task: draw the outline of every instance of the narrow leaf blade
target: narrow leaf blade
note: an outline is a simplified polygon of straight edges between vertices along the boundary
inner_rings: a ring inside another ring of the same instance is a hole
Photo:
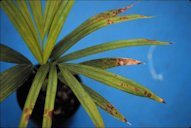
[[[1,102],[7,97],[11,94],[18,88],[23,85],[23,83],[27,80],[31,73],[32,69],[32,65],[27,65],[23,64],[21,65],[17,65],[1,73],[0,74],[0,102]]]
[[[35,26],[32,20],[32,18],[29,11],[27,4],[27,2],[23,0],[16,0],[17,6],[18,4],[18,9],[19,9],[21,13],[29,28],[35,40],[36,46],[37,44],[39,51],[40,49],[40,42],[38,38],[38,34],[35,28]]]
[[[97,105],[102,109],[114,117],[122,121],[123,122],[124,122],[128,124],[127,120],[126,119],[113,105],[103,97],[99,94],[87,86],[83,84],[82,84],[84,88],[88,93]]]
[[[103,27],[108,25],[108,20],[112,20],[109,18],[112,18],[121,13],[125,11],[134,5],[135,4],[132,4],[123,8],[115,9],[100,13],[94,16],[89,18],[89,19],[84,22],[78,27],[69,34],[62,40],[56,45],[52,53],[51,58],[55,60],[71,47],[76,43],[77,43],[77,41],[81,39],[87,35]]]
[[[64,25],[66,19],[74,3],[74,0],[69,0],[71,1],[62,1],[58,11],[57,10],[57,14],[55,16],[51,26],[48,38],[46,44],[45,49],[43,54],[44,58],[43,59],[43,63],[46,63],[54,47],[54,45],[61,30],[63,25]]]
[[[27,23],[22,15],[20,11],[16,6],[14,2],[14,1],[7,0],[5,1],[1,1],[1,7],[5,12],[8,16],[15,27],[20,34],[23,39],[32,53],[41,65],[42,61],[41,51],[36,43],[36,41]]]
[[[76,96],[80,102],[81,104],[84,108],[94,123],[96,127],[104,127],[104,124],[102,119],[97,109],[95,104],[89,95],[83,88],[76,78],[66,69],[65,68],[64,66],[59,66],[60,69],[65,81],[66,81],[67,85],[69,86]]]
[[[164,100],[159,97],[149,90],[143,86],[133,81],[113,73],[106,71],[102,69],[89,66],[78,64],[61,64],[71,71],[75,73],[81,74],[105,84],[120,90],[124,91],[128,93],[133,94],[138,96],[147,97],[151,99],[156,100],[156,101],[164,103]]]
[[[47,0],[46,3],[44,15],[44,19],[43,21],[44,25],[43,36],[43,40],[45,36],[47,34],[50,29],[51,25],[58,10],[60,6],[61,0],[54,1],[50,0]]]
[[[36,25],[41,38],[43,41],[43,19],[42,8],[41,1],[39,0],[29,0],[30,8],[31,6],[32,14],[33,14]]]
[[[0,61],[8,62],[11,63],[26,64],[31,64],[31,62],[24,56],[20,53],[2,44],[0,44]]]
[[[48,80],[47,90],[45,104],[44,112],[43,121],[43,126],[44,128],[48,128],[51,127],[52,123],[52,113],[54,109],[55,97],[56,97],[57,83],[57,73],[56,68],[54,64],[51,64]]]
[[[99,59],[96,59],[83,62],[79,63],[81,64],[90,66],[99,68],[104,69],[112,68],[118,66],[126,66],[131,65],[142,64],[142,62],[140,61],[128,58],[103,58]]]
[[[95,103],[97,105],[102,109],[107,112],[111,115],[120,120],[128,124],[130,122],[127,122],[127,121],[123,115],[108,101],[103,97],[95,91],[90,88],[84,84],[81,83],[81,84],[87,93],[88,93]],[[66,83],[62,76],[61,75],[60,73],[58,76],[59,80],[65,84],[66,84]]]
[[[40,91],[43,83],[45,79],[49,69],[49,65],[47,63],[46,65],[42,65],[38,70],[36,75],[34,79],[31,87],[26,100],[22,114],[19,126],[20,127],[24,128],[27,127],[28,122],[34,108],[34,106],[35,104]]]
[[[135,39],[133,40],[123,40],[110,42],[94,46],[77,51],[74,52],[66,55],[58,59],[56,62],[61,63],[67,61],[73,60],[76,59],[90,55],[95,54],[101,52],[107,51],[119,48],[134,46],[138,46],[151,45],[160,45],[171,44],[168,42],[164,42],[152,40],[144,39]]]

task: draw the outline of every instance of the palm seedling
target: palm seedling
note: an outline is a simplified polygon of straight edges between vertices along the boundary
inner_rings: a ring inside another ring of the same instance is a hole
[[[62,39],[56,45],[56,41],[70,11],[74,3],[74,0],[65,0],[63,1],[59,0],[55,1],[47,0],[45,4],[45,9],[42,11],[42,6],[40,1],[25,1],[18,0],[14,1],[10,0],[1,1],[1,8],[7,15],[11,21],[38,62],[40,66],[37,70],[25,103],[20,122],[19,127],[27,127],[28,122],[34,108],[37,98],[45,80],[46,80],[46,95],[43,119],[43,127],[51,127],[52,123],[51,116],[54,110],[54,106],[58,79],[67,85],[71,89],[78,99],[79,101],[86,111],[96,127],[104,127],[104,123],[100,114],[97,108],[97,106],[104,110],[116,118],[124,122],[128,123],[122,114],[110,103],[100,95],[89,87],[77,80],[74,76],[76,74],[80,74],[105,84],[112,87],[137,96],[146,97],[159,102],[164,103],[163,99],[159,97],[149,90],[141,85],[133,81],[113,73],[107,71],[108,68],[112,68],[118,66],[140,64],[141,62],[137,60],[126,58],[102,58],[91,60],[76,64],[68,63],[69,61],[81,58],[90,55],[110,50],[124,47],[148,45],[163,45],[171,43],[153,40],[143,39],[121,40],[105,43],[90,47],[64,55],[63,54],[80,40],[89,34],[99,29],[109,25],[132,20],[150,18],[152,17],[135,14],[119,16],[118,15],[133,6],[133,5],[100,13],[88,19]],[[1,102],[12,93],[22,86],[29,78],[30,74],[34,71],[35,65],[28,59],[20,53],[2,44],[0,46],[1,56],[0,60],[6,62],[18,64],[0,74],[0,100]]]

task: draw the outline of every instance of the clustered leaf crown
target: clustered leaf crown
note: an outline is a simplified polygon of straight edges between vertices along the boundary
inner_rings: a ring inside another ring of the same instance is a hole
[[[74,0],[59,0],[55,1],[49,0],[46,1],[45,9],[43,11],[42,8],[41,1],[35,0],[37,1],[3,0],[0,4],[1,7],[22,37],[25,43],[28,47],[41,66],[37,71],[25,103],[19,127],[27,127],[29,119],[31,115],[40,91],[45,80],[48,79],[43,120],[43,127],[51,127],[52,123],[51,116],[54,111],[54,105],[57,87],[57,83],[58,79],[70,87],[92,120],[96,127],[104,127],[104,123],[100,114],[97,108],[97,106],[104,110],[114,117],[124,122],[129,123],[125,118],[112,104],[99,94],[83,83],[81,83],[73,76],[76,74],[81,74],[88,77],[112,87],[137,96],[146,97],[159,102],[165,103],[165,101],[143,86],[133,81],[116,74],[107,71],[107,69],[119,66],[142,64],[140,61],[128,58],[100,58],[79,63],[79,64],[66,63],[66,62],[93,54],[124,47],[148,45],[160,45],[171,44],[168,42],[164,42],[153,40],[144,39],[122,40],[105,43],[79,50],[69,54],[62,56],[63,54],[80,40],[91,33],[106,26],[132,20],[151,18],[150,16],[145,16],[137,14],[119,16],[117,15],[131,8],[134,4],[129,5],[125,7],[100,13],[88,19],[70,33],[56,44],[57,39],[60,32],[74,3]],[[1,102],[26,82],[33,70],[34,72],[35,65],[23,55],[17,51],[14,50],[5,45],[1,44],[0,49],[1,54],[0,61],[18,64],[0,74],[0,102]],[[58,67],[61,72],[56,71]]]

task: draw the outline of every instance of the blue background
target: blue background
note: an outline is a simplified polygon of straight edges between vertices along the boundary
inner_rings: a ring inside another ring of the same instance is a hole
[[[156,18],[139,20],[126,22],[109,26],[95,32],[86,37],[68,51],[69,52],[98,44],[115,40],[126,39],[145,38],[163,41],[175,42],[175,45],[161,46],[157,46],[153,54],[153,62],[156,72],[163,75],[163,80],[154,79],[150,71],[151,62],[148,61],[148,52],[151,46],[147,46],[123,48],[94,55],[89,56],[72,62],[76,63],[95,58],[106,57],[126,57],[140,60],[146,63],[145,65],[141,65],[125,67],[119,67],[108,70],[110,71],[119,74],[144,85],[166,100],[167,104],[162,104],[145,98],[134,96],[109,87],[88,78],[82,76],[83,82],[90,86],[101,94],[106,98],[123,113],[126,118],[132,123],[132,127],[164,126],[167,127],[191,127],[191,86],[190,82],[191,74],[191,22],[191,1],[142,1],[134,7],[123,13],[126,14],[141,14],[151,16],[156,16]],[[88,18],[100,12],[125,6],[133,2],[131,1],[109,1],[105,2],[97,1],[77,1],[71,11],[58,40],[62,39],[67,34]],[[0,38],[1,42],[17,50],[26,56],[35,63],[36,62],[18,33],[2,10],[1,11],[1,20],[0,25],[1,29]],[[0,104],[1,117],[0,115],[0,127],[14,127],[18,126],[21,114],[21,111],[18,106],[16,100],[15,93]],[[70,121],[67,122],[68,127],[92,127],[94,126],[90,119],[82,107],[80,108]],[[126,124],[117,120],[100,109],[106,127],[127,127]],[[12,66],[12,64],[2,63],[1,61],[1,71],[7,69]]]

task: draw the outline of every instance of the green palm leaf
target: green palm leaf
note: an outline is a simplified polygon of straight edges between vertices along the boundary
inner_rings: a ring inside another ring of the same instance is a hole
[[[49,64],[45,64],[47,65],[42,65],[38,70],[36,75],[34,79],[31,87],[26,100],[22,114],[19,126],[20,127],[24,128],[27,127],[28,121],[31,115],[34,108],[35,104],[36,101],[40,91],[43,83],[45,79],[49,69]]]
[[[130,122],[127,122],[127,121],[123,115],[110,103],[106,99],[96,92],[84,84],[81,84],[87,93],[88,93],[95,103],[97,105],[102,109],[107,112],[111,115],[120,120],[128,124]],[[65,85],[66,83],[62,76],[61,75],[60,73],[58,76],[60,81],[64,83]]]
[[[140,61],[128,58],[102,58],[100,59],[96,59],[83,62],[79,63],[81,64],[90,66],[99,68],[104,69],[112,68],[118,66],[124,66],[131,65],[142,64],[142,62],[140,62]]]
[[[164,100],[157,96],[152,92],[146,88],[137,83],[133,81],[113,73],[106,71],[102,69],[93,67],[80,64],[61,64],[71,71],[75,73],[81,74],[93,79],[94,79],[100,82],[115,88],[129,93],[132,94],[139,96],[147,97],[154,100],[161,102],[164,102]]]
[[[56,62],[60,63],[76,59],[87,56],[93,54],[110,50],[124,47],[136,46],[151,45],[158,45],[171,44],[168,42],[162,42],[153,40],[143,39],[135,39],[133,40],[123,40],[110,42],[102,44],[101,44],[87,48],[77,51],[74,52],[66,55],[58,59]]]
[[[46,63],[54,47],[54,45],[60,32],[65,21],[74,3],[74,0],[69,0],[71,1],[62,1],[58,11],[57,12],[52,23],[49,34],[46,44],[46,45],[43,55],[44,59],[43,57],[43,63]]]
[[[53,1],[55,0],[47,0],[46,2],[44,16],[44,20],[43,24],[44,22],[44,27],[43,36],[42,40],[44,40],[45,35],[47,34],[50,29],[51,25],[58,10],[60,6],[61,0]],[[43,46],[44,48],[44,45]]]
[[[7,14],[11,21],[14,25],[17,30],[20,34],[23,39],[27,45],[28,47],[31,51],[40,64],[42,63],[41,49],[40,48],[38,44],[37,46],[37,41],[36,41],[34,36],[33,33],[30,28],[33,26],[29,27],[28,25],[29,25],[25,20],[25,19],[20,11],[16,6],[14,2],[14,1],[7,0],[5,1],[1,1],[1,7],[5,12]]]
[[[27,80],[31,73],[32,69],[32,65],[20,64],[21,65],[17,65],[1,73],[0,74],[0,102],[1,102],[8,96],[12,93],[16,91],[16,89],[23,85],[23,83]]]
[[[43,121],[43,126],[44,128],[48,128],[51,127],[52,121],[52,113],[54,109],[54,104],[56,95],[57,85],[57,73],[56,68],[54,64],[51,64],[49,75],[48,79],[48,83],[46,97],[44,112]]]
[[[39,0],[29,0],[29,4],[31,8],[33,16],[34,16],[35,24],[36,22],[37,29],[40,35],[40,37],[43,41],[43,25],[44,27],[43,23],[43,19],[42,8],[41,1]]]
[[[86,27],[79,32],[77,33],[73,36],[72,37],[68,35],[56,45],[53,51],[52,55],[52,59],[56,59],[80,40],[87,35],[99,29],[109,25],[112,24],[114,24],[126,21],[139,19],[146,18],[151,18],[151,17],[140,15],[127,15],[123,16],[117,16],[109,18],[108,17],[104,18],[101,17],[101,18],[102,19],[98,18],[92,21],[93,23],[87,25],[87,27]]]
[[[25,64],[31,64],[31,62],[25,57],[20,53],[2,44],[0,44],[0,61],[8,62],[10,63]]]
[[[38,34],[35,28],[35,26],[32,20],[32,18],[29,11],[27,4],[27,2],[23,0],[16,0],[17,6],[18,4],[18,9],[19,9],[23,17],[28,25],[29,29],[30,29],[33,36],[36,42],[35,42],[39,49],[40,49],[40,42],[38,38]]]
[[[104,124],[100,114],[99,115],[99,111],[97,109],[95,104],[87,92],[84,90],[82,86],[74,76],[63,66],[59,65],[59,69],[60,69],[65,81],[66,81],[67,85],[69,86],[76,96],[92,120],[96,126],[97,127],[104,127]]]
[[[102,109],[114,117],[128,124],[129,124],[125,118],[112,104],[99,94],[87,86],[83,84],[82,84],[84,88],[88,93],[97,105]]]
[[[78,27],[69,34],[62,40],[57,44],[53,51],[52,55],[52,59],[54,59],[58,58],[61,54],[67,50],[63,45],[67,45],[64,43],[67,43],[73,38],[81,32],[87,28],[88,28],[95,24],[96,23],[98,22],[96,21],[103,19],[101,20],[113,17],[125,11],[134,5],[132,4],[128,6],[125,6],[127,7],[117,9],[111,10],[97,14],[97,15],[91,17],[84,22]],[[75,41],[74,43],[76,43]]]

